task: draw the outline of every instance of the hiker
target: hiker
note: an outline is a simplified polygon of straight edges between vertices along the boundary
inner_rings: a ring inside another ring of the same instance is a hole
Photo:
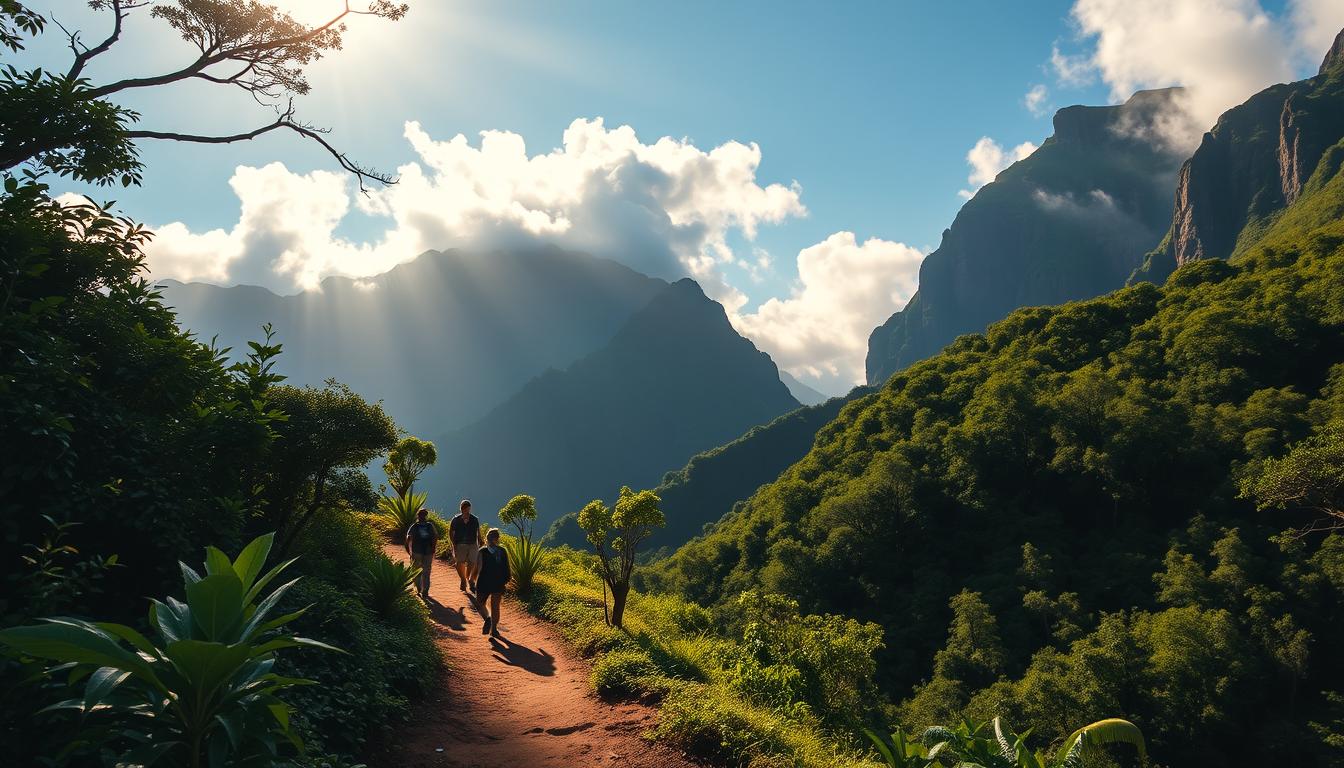
[[[500,532],[499,528],[492,528],[487,535],[486,545],[479,550],[479,575],[476,586],[477,601],[484,618],[482,633],[498,637],[498,625],[502,595],[511,577],[510,566],[507,553],[499,544]]]
[[[416,578],[416,588],[422,598],[427,598],[430,586],[431,571],[438,538],[437,530],[428,520],[429,509],[422,507],[416,513],[416,522],[409,527],[406,533],[405,544],[407,553],[410,557],[413,566],[418,567],[420,571]]]
[[[463,499],[460,504],[460,513],[450,521],[449,534],[452,546],[455,567],[460,577],[460,590],[476,590],[477,573],[480,567],[479,550],[482,540],[479,520],[472,515],[470,500]]]

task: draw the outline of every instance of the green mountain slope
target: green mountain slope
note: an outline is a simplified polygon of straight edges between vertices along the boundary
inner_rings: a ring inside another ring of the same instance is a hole
[[[480,513],[489,516],[516,492],[536,496],[542,527],[592,499],[610,496],[622,485],[654,487],[668,466],[680,466],[696,453],[731,440],[753,425],[762,424],[799,406],[782,382],[772,359],[734,331],[720,305],[707,298],[695,282],[685,278],[665,288],[629,320],[604,347],[562,371],[552,370],[540,376],[482,419],[437,441],[441,456],[434,475],[427,475],[425,488],[437,500],[471,497]]]
[[[1072,106],[1059,111],[1054,118],[1054,134],[1032,155],[1007,169],[963,206],[937,248],[921,265],[918,291],[908,305],[871,333],[866,369],[868,383],[878,385],[896,371],[932,355],[963,333],[979,332],[1017,307],[1054,304],[1099,295],[1121,286],[1169,224],[1173,183],[1181,160],[1142,135],[1172,96],[1172,90],[1139,92],[1123,105],[1107,107]]]
[[[1163,765],[1337,765],[1344,761],[1344,658],[1330,649],[1344,647],[1344,534],[1279,535],[1315,523],[1320,513],[1308,510],[1257,511],[1240,489],[1270,460],[1314,433],[1344,428],[1344,232],[1335,213],[1344,202],[1336,149],[1326,148],[1292,203],[1231,261],[1198,259],[1178,269],[1161,289],[1145,282],[1090,301],[1023,309],[893,376],[878,392],[857,400],[818,433],[814,449],[715,528],[648,571],[644,588],[673,590],[711,605],[730,621],[739,592],[752,587],[790,595],[811,612],[838,612],[881,623],[887,635],[879,673],[906,726],[999,714],[1035,726],[1038,737],[1063,738],[1073,723],[1120,715],[1140,724]],[[1258,130],[1278,131],[1278,113]]]
[[[1338,174],[1344,137],[1344,56],[1339,53],[1344,43],[1343,31],[1313,79],[1270,87],[1222,116],[1190,159],[1181,167],[1170,229],[1162,244],[1150,254],[1133,278],[1160,282],[1178,266],[1201,259],[1235,257],[1274,231],[1293,233],[1340,218],[1340,209],[1321,203],[1298,205],[1304,197],[1314,196]],[[1277,227],[1289,206],[1294,214]]]
[[[438,434],[476,420],[549,367],[562,367],[603,346],[625,322],[667,284],[610,261],[552,248],[509,252],[428,252],[381,275],[358,281],[337,277],[324,280],[320,289],[284,297],[255,286],[224,287],[163,281],[164,302],[175,308],[181,325],[207,340],[215,336],[238,355],[247,352],[246,341],[258,338],[262,323],[272,322],[285,349],[278,368],[295,384],[319,385],[332,376],[373,400],[381,400],[399,423],[418,435]]]
[[[655,530],[645,546],[645,551],[654,554],[680,546],[731,512],[735,506],[808,453],[818,430],[837,416],[845,404],[865,393],[866,388],[856,388],[848,396],[833,398],[817,405],[806,406],[780,416],[767,424],[753,427],[734,441],[694,456],[683,469],[667,473],[656,490],[667,522],[666,526]],[[577,512],[570,512],[555,522],[543,542],[549,545],[565,544],[578,549],[588,548],[583,532],[577,527]]]

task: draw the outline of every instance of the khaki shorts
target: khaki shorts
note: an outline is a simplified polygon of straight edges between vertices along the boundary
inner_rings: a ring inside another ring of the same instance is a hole
[[[479,566],[479,547],[472,544],[453,543],[453,556],[455,564],[465,564],[474,568]]]

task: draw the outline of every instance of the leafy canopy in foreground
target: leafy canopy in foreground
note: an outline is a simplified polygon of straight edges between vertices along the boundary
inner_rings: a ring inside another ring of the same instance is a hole
[[[118,764],[177,766],[271,766],[287,741],[300,751],[303,745],[291,728],[289,708],[277,694],[308,681],[284,677],[272,671],[278,651],[301,647],[337,650],[324,643],[280,632],[282,627],[298,618],[303,610],[271,618],[271,613],[297,579],[278,586],[262,597],[270,583],[295,561],[289,559],[262,573],[274,539],[269,533],[252,541],[233,561],[217,548],[207,547],[204,575],[181,563],[187,600],[152,600],[148,619],[157,636],[153,642],[129,626],[67,618],[46,619],[43,623],[0,630],[0,643],[21,655],[57,663],[38,674],[64,677],[75,696],[50,708],[77,713],[75,745],[93,745],[114,756]]]
[[[998,716],[989,723],[976,724],[965,719],[955,727],[935,726],[927,728],[916,742],[899,728],[887,740],[870,731],[866,732],[885,764],[891,768],[930,768],[937,766],[992,768],[1085,768],[1106,759],[1104,745],[1123,744],[1133,747],[1142,765],[1147,761],[1146,744],[1139,728],[1126,720],[1113,718],[1095,722],[1073,731],[1053,757],[1040,750],[1032,751],[1026,745],[1026,734],[1016,734]]]
[[[303,69],[325,53],[340,48],[347,19],[361,15],[396,20],[405,15],[409,7],[386,0],[373,0],[361,8],[349,4],[322,24],[304,25],[271,4],[249,0],[183,0],[154,4],[148,14],[169,24],[197,54],[194,59],[161,73],[95,83],[84,74],[91,61],[117,46],[137,11],[150,4],[141,0],[90,0],[92,10],[105,11],[111,28],[101,40],[89,46],[80,31],[61,28],[73,57],[66,72],[37,68],[21,70],[12,65],[0,67],[0,171],[9,172],[21,165],[96,184],[140,184],[142,168],[133,140],[149,139],[212,144],[242,142],[273,131],[288,131],[316,142],[363,186],[366,181],[393,183],[392,177],[355,163],[326,140],[327,131],[297,119],[293,99],[310,91]],[[189,133],[135,128],[142,115],[115,102],[140,90],[187,82],[204,82],[241,92],[275,113],[275,120],[236,134]],[[16,54],[27,40],[47,31],[47,19],[15,0],[0,1],[0,45]]]

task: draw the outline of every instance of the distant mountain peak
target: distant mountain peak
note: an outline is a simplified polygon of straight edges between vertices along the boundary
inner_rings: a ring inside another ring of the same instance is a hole
[[[1333,69],[1340,67],[1344,62],[1344,30],[1341,30],[1334,40],[1333,44],[1326,54],[1319,69],[1318,74],[1324,74]]]

